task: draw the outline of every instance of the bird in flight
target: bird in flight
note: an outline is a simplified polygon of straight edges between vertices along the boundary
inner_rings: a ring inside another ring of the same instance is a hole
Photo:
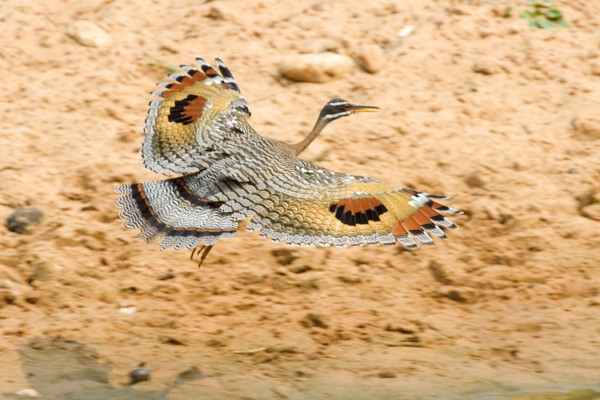
[[[235,236],[242,220],[249,219],[246,230],[259,232],[259,236],[294,246],[345,246],[399,243],[407,249],[417,249],[417,243],[433,245],[432,235],[445,240],[444,228],[455,229],[455,224],[441,214],[459,214],[463,212],[441,204],[437,200],[451,198],[421,192],[401,186],[389,184],[376,179],[333,171],[298,157],[331,121],[357,113],[376,111],[377,107],[353,104],[340,98],[331,99],[322,109],[312,131],[300,143],[290,144],[258,134],[249,123],[250,110],[231,72],[220,59],[216,59],[216,69],[198,57],[196,67],[181,65],[182,72],[169,75],[171,81],[159,83],[160,88],[151,93],[157,98],[150,102],[141,151],[144,166],[152,171],[176,177],[154,181],[122,185],[114,190],[122,196],[115,201],[127,228],[140,228],[140,237],[150,241],[162,237],[160,248],[189,249],[200,254],[200,265],[217,241]]]

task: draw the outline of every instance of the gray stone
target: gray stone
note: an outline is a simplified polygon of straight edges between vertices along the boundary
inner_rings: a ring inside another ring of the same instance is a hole
[[[33,226],[39,225],[43,216],[43,212],[39,209],[31,207],[28,207],[17,210],[10,215],[7,219],[7,226],[10,231],[21,234],[26,232]]]
[[[129,373],[130,380],[129,385],[133,385],[137,383],[150,380],[151,373],[150,369],[145,367],[145,362],[141,362],[137,368],[132,369]]]

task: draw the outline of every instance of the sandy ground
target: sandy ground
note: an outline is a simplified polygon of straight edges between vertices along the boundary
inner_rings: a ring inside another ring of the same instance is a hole
[[[598,398],[600,371],[600,8],[600,2],[578,0],[558,3],[572,27],[558,30],[530,30],[518,14],[527,7],[520,1],[303,1],[284,4],[273,0],[227,1],[8,1],[0,3],[1,120],[0,127],[0,219],[25,206],[37,207],[45,213],[42,223],[24,235],[0,226],[0,394],[33,387],[46,399],[63,398],[64,382],[49,388],[32,377],[67,369],[85,352],[107,377],[103,384],[122,394],[100,398],[237,399],[335,399],[522,398],[515,391],[572,391],[563,398]],[[192,63],[195,55],[210,59],[217,54],[230,66],[251,106],[253,126],[262,134],[293,142],[307,134],[323,104],[333,96],[382,107],[382,113],[355,116],[334,122],[313,146],[325,167],[378,178],[433,193],[457,195],[450,204],[467,212],[454,220],[461,228],[435,247],[408,253],[389,246],[348,249],[288,249],[244,232],[216,247],[200,271],[186,252],[160,252],[157,245],[147,245],[117,219],[114,185],[159,178],[142,168],[139,149],[149,93],[167,72],[168,64]],[[283,56],[328,50],[358,59],[365,44],[382,48],[386,64],[374,75],[357,66],[346,75],[322,84],[290,82],[279,75],[278,66]],[[97,47],[84,46],[67,34],[78,20],[91,20],[108,34],[111,42]],[[152,380],[126,389],[127,371],[144,361],[153,371]],[[86,399],[96,398],[89,378],[70,389]],[[191,366],[202,372],[195,379],[176,381]],[[408,24],[416,28],[404,39],[396,34]]]

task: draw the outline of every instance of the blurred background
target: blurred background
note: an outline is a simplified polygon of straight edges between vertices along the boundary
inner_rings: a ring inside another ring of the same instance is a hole
[[[600,115],[600,2],[578,0],[556,1],[551,8],[520,0],[296,1],[252,0],[180,1],[103,0],[30,2],[13,0],[0,2],[0,100],[0,391],[6,398],[157,399],[416,399],[443,398],[600,399]],[[460,229],[434,247],[408,253],[393,245],[345,249],[297,249],[271,243],[245,231],[215,247],[200,270],[187,252],[160,251],[123,227],[114,203],[115,185],[160,178],[142,168],[139,150],[150,91],[180,64],[192,64],[195,57],[221,57],[233,72],[252,110],[251,123],[259,133],[289,142],[299,141],[312,127],[322,106],[334,96],[382,108],[378,114],[360,114],[334,122],[306,152],[306,157],[334,170],[379,178],[431,193],[457,196],[447,204],[466,211],[454,219]],[[145,361],[152,379],[128,387],[129,371]]]

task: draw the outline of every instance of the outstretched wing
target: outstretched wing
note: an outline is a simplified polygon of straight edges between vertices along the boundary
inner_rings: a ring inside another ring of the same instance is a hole
[[[369,178],[337,173],[299,159],[293,168],[272,178],[259,187],[237,189],[216,195],[211,199],[225,202],[219,209],[225,213],[230,213],[237,218],[253,214],[247,230],[260,230],[260,237],[270,237],[275,241],[283,241],[290,245],[311,246],[343,246],[377,243],[392,244],[398,241],[408,248],[416,248],[418,243],[433,245],[431,235],[446,239],[443,228],[456,229],[455,225],[440,213],[458,214],[462,212],[440,204],[436,200],[449,198],[429,194],[389,184]]]
[[[141,153],[145,167],[153,171],[165,174],[178,173],[184,174],[198,172],[220,158],[220,149],[216,145],[224,133],[248,126],[245,122],[250,115],[247,103],[240,92],[239,87],[230,71],[221,60],[215,59],[219,72],[200,58],[197,58],[198,68],[182,65],[183,72],[169,75],[174,81],[158,83],[162,88],[151,93],[159,99],[151,101],[144,131],[146,136],[143,142]]]
[[[238,228],[238,220],[232,216],[224,214],[218,210],[221,204],[208,201],[194,193],[188,185],[195,183],[195,174],[190,176],[150,182],[123,185],[118,187],[114,191],[122,195],[115,203],[122,209],[120,216],[125,220],[125,226],[130,229],[141,228],[140,236],[149,242],[162,237],[161,249],[165,249],[171,246],[177,250],[186,248],[193,249],[201,245],[214,245],[219,239],[228,238],[234,236]]]

